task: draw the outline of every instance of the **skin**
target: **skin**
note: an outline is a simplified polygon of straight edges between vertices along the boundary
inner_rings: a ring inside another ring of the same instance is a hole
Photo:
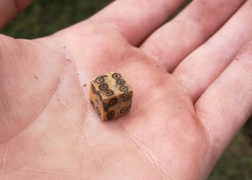
[[[184,2],[183,0],[121,0],[113,3],[97,14],[87,20],[60,31],[50,36],[33,40],[15,39],[0,34],[0,176],[1,180],[77,179],[140,179],[197,180],[206,179],[217,161],[229,143],[248,118],[252,112],[252,41],[248,40],[252,37],[252,1],[239,0],[230,2],[229,0],[196,0],[171,21],[164,24]],[[132,109],[129,114],[115,121],[101,122],[89,101],[90,79],[111,71],[119,71],[134,90]],[[11,9],[0,24],[3,25],[32,2],[28,0],[17,0],[10,3],[0,3],[1,9]]]

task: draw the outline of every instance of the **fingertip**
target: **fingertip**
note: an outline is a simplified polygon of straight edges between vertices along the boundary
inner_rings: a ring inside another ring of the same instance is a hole
[[[0,29],[1,29],[13,18],[19,13],[26,9],[34,0],[1,0],[0,3],[0,10],[1,14],[0,19]]]
[[[24,10],[28,7],[30,7],[28,6],[32,4],[31,3],[35,0],[14,0],[17,10],[18,13],[22,12]]]

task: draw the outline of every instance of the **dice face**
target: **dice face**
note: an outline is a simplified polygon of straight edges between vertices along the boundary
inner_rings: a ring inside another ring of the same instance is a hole
[[[133,91],[132,89],[123,78],[119,72],[110,72],[110,73],[97,77],[91,80],[90,101],[93,106],[100,117],[102,121],[113,120],[111,119],[116,119],[121,116],[126,115],[130,110],[132,101]]]

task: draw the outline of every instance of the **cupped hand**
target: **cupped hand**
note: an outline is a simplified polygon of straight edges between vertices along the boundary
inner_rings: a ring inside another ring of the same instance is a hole
[[[230,2],[229,0],[195,0],[172,20],[165,23],[185,1],[183,0],[161,0],[145,1],[126,0],[114,2],[103,10],[87,20],[60,31],[50,36],[33,40],[13,39],[4,35],[0,35],[0,180],[6,180],[79,179],[133,179],[154,180],[158,179],[187,180],[206,179],[220,156],[236,133],[246,121],[252,111],[252,44],[249,40],[252,34],[252,1],[239,0]],[[95,77],[111,71],[119,71],[130,85],[134,92],[132,108],[129,114],[116,120],[102,122],[89,102],[90,80]],[[2,9],[11,9],[1,21],[2,25],[17,12],[25,8],[30,1],[21,0],[14,3],[0,3]]]

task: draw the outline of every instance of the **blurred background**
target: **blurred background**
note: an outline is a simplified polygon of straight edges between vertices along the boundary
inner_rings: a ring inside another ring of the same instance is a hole
[[[112,2],[112,0],[94,0],[90,1],[86,0],[75,0],[71,1],[67,0],[36,0],[28,9],[20,14],[5,26],[0,32],[2,34],[8,35],[17,38],[26,38],[30,39],[39,37],[49,35],[59,30],[89,17],[93,14],[101,9],[108,4]],[[225,152],[213,170],[208,180],[252,180],[252,119],[251,117],[244,127],[237,135]]]

